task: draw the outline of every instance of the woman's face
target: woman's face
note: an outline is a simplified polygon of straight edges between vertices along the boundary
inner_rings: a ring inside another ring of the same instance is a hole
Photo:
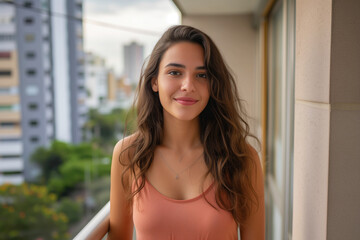
[[[165,52],[159,65],[158,77],[152,80],[152,90],[159,93],[160,101],[164,111],[164,119],[171,118],[187,121],[196,119],[206,106],[208,102],[210,94],[209,91],[209,82],[204,64],[204,52],[202,47],[198,44],[187,42],[180,42],[174,44]]]

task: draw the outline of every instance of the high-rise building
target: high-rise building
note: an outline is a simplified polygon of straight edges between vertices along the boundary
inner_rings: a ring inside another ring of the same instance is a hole
[[[86,104],[89,108],[98,108],[103,102],[107,100],[108,96],[108,84],[107,82],[108,70],[105,64],[105,60],[99,56],[93,53],[85,53],[85,61],[86,71],[85,75],[86,81],[86,87],[88,94]]]
[[[15,8],[6,4],[0,4],[0,183],[4,182],[21,183],[23,179],[24,163],[22,158],[23,152],[23,145],[21,139],[22,134],[20,106],[20,98],[17,55],[16,40],[15,13]]]
[[[133,85],[137,85],[137,84],[139,80],[141,70],[144,59],[144,47],[136,42],[132,42],[128,45],[124,45],[124,75],[127,80],[129,84]]]
[[[0,124],[0,184],[5,182],[20,183],[26,180],[32,180],[37,174],[37,169],[30,161],[30,157],[34,150],[41,146],[47,146],[55,139],[73,143],[78,143],[82,141],[82,127],[85,123],[87,110],[84,104],[85,95],[84,80],[82,34],[82,0],[16,0],[12,1],[0,2]]]

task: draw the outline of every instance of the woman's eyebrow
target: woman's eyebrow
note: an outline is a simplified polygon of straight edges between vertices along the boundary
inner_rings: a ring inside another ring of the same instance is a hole
[[[172,67],[170,66],[174,67],[185,68],[185,65],[180,64],[176,63],[170,63],[165,66],[166,67]]]
[[[170,63],[165,66],[166,67],[173,67],[186,68],[185,65],[176,63]],[[196,67],[196,69],[202,70],[206,70],[206,67],[204,66],[198,66],[200,67]]]

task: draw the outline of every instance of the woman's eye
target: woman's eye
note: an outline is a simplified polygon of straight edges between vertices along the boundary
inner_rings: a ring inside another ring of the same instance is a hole
[[[202,78],[207,78],[207,75],[205,73],[201,73],[196,75],[199,77]]]
[[[176,76],[180,75],[180,72],[176,71],[171,71],[167,74],[174,76]]]

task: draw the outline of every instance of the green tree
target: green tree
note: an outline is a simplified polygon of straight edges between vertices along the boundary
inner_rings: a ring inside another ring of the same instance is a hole
[[[70,235],[66,232],[68,219],[63,213],[54,210],[54,205],[57,197],[53,194],[49,194],[46,188],[41,186],[23,184],[21,185],[15,185],[5,184],[0,187],[0,215],[2,219],[0,222],[0,239],[11,239],[15,240],[26,239],[32,240],[33,239],[68,239]]]
[[[96,143],[100,147],[107,151],[111,151],[114,145],[124,133],[129,134],[134,132],[136,124],[136,114],[135,109],[131,108],[132,109],[114,109],[111,113],[105,114],[101,114],[95,109],[91,109],[89,113],[89,119],[86,125],[86,129],[90,130],[92,134],[92,142]]]
[[[39,166],[42,171],[40,182],[46,183],[53,174],[59,173],[59,168],[66,160],[69,156],[70,147],[68,144],[58,141],[54,141],[50,147],[51,148],[40,147],[32,154],[31,159],[34,162]]]
[[[63,198],[60,202],[58,207],[58,211],[64,213],[67,217],[69,221],[69,224],[71,224],[75,223],[80,220],[83,213],[82,202],[80,201],[75,201],[69,198]]]
[[[55,140],[49,148],[40,148],[35,151],[31,158],[40,168],[42,173],[40,183],[48,186],[49,191],[61,197],[70,194],[76,187],[79,183],[83,183],[84,181],[85,172],[88,171],[92,178],[96,177],[107,176],[110,174],[110,161],[105,162],[101,160],[110,158],[109,154],[106,154],[94,145],[89,143],[85,143],[77,145],[72,145]],[[52,162],[55,166],[50,166]]]

